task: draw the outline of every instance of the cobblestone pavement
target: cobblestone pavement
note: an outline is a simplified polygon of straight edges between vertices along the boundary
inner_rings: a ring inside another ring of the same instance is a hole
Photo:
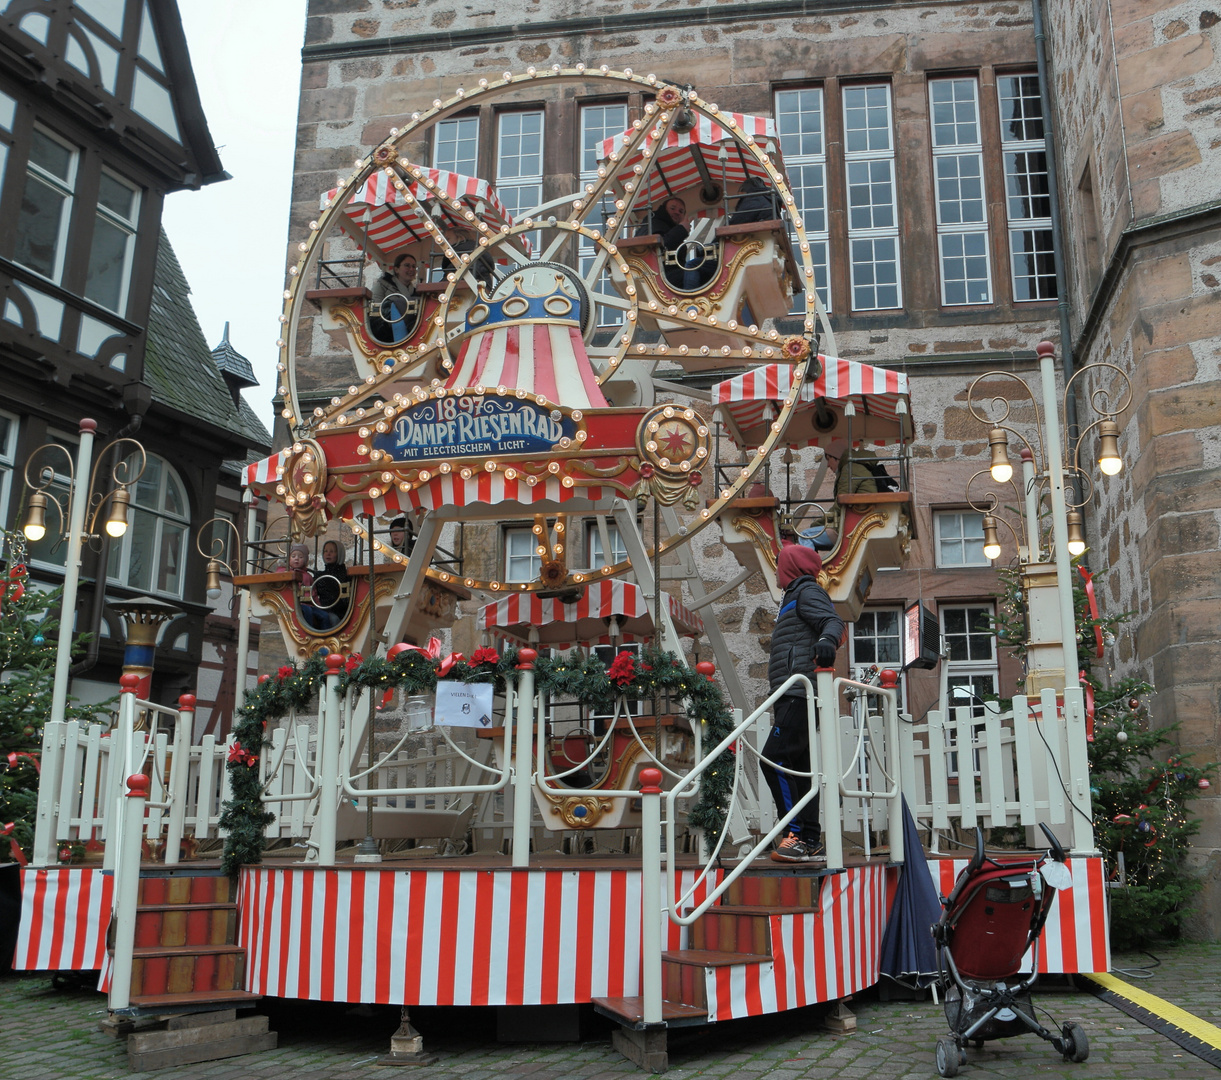
[[[404,1074],[375,1066],[374,1059],[385,1051],[399,1015],[396,1008],[375,1007],[369,1016],[356,1015],[349,1006],[274,1000],[263,1004],[279,1037],[279,1048],[265,1053],[145,1073],[129,1073],[124,1044],[100,1032],[96,1026],[105,1015],[104,998],[90,989],[53,990],[46,974],[0,977],[0,1079],[39,1080],[162,1077],[175,1080],[384,1080]],[[930,1001],[883,1001],[871,993],[852,1001],[859,1028],[853,1035],[832,1035],[823,1029],[821,1008],[670,1033],[670,1078],[743,1077],[752,1080],[904,1080],[936,1077],[932,1047],[946,1028],[940,1009]],[[1024,1077],[1063,1077],[1078,1080],[1208,1078],[1221,1071],[1089,994],[1067,987],[1045,985],[1035,1000],[1060,1022],[1074,1018],[1085,1026],[1092,1051],[1086,1064],[1068,1064],[1046,1043],[1032,1036],[990,1043],[982,1050],[970,1050],[963,1080]],[[496,1009],[420,1009],[412,1013],[438,1063],[406,1072],[414,1080],[478,1080],[517,1076],[540,1080],[611,1080],[641,1074],[611,1048],[607,1028],[593,1025],[580,1043],[498,1043]],[[1115,974],[1210,1021],[1221,1025],[1221,945],[1186,945],[1162,951],[1158,966],[1145,956],[1116,956]],[[1150,977],[1133,977],[1143,964]]]

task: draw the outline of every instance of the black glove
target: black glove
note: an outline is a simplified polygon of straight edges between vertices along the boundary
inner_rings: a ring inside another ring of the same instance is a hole
[[[815,643],[814,652],[816,666],[820,668],[829,668],[834,666],[837,649],[837,642],[828,637],[822,637]]]

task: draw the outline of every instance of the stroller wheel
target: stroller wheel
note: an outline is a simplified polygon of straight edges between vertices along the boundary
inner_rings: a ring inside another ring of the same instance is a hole
[[[1062,1036],[1064,1044],[1063,1053],[1065,1058],[1074,1062],[1084,1062],[1089,1057],[1089,1047],[1088,1040],[1085,1030],[1079,1023],[1071,1022],[1062,1026]]]
[[[960,1050],[953,1038],[943,1037],[937,1041],[935,1059],[938,1072],[940,1076],[949,1078],[958,1075],[960,1063]]]

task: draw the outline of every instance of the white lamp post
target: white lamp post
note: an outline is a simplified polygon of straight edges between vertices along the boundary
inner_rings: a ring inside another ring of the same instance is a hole
[[[138,481],[144,472],[146,457],[143,445],[131,439],[121,439],[107,447],[108,451],[127,444],[139,455],[139,468],[134,468],[132,459],[117,461],[106,486],[117,485],[107,492],[100,491],[97,484],[100,459],[89,473],[97,422],[87,418],[80,420],[78,454],[75,462],[67,449],[58,443],[43,444],[31,453],[25,464],[25,478],[28,491],[23,531],[28,542],[42,541],[47,532],[46,513],[49,503],[59,512],[59,540],[66,540],[65,572],[50,720],[63,721],[66,707],[82,543],[101,539],[95,532],[102,509],[108,502],[111,506],[103,526],[110,537],[119,539],[126,531],[131,485]],[[56,478],[56,470],[44,459],[59,454],[65,459],[69,480],[67,509],[50,489]],[[44,458],[37,469],[36,480],[31,471],[41,454]]]

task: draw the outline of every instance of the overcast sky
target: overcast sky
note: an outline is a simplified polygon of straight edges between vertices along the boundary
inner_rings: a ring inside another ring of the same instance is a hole
[[[178,0],[205,115],[225,169],[234,177],[198,191],[174,193],[166,199],[163,223],[190,285],[193,305],[210,348],[219,343],[228,320],[232,345],[251,362],[260,385],[244,394],[270,431],[275,387],[276,339],[284,285],[284,267],[306,0]]]

